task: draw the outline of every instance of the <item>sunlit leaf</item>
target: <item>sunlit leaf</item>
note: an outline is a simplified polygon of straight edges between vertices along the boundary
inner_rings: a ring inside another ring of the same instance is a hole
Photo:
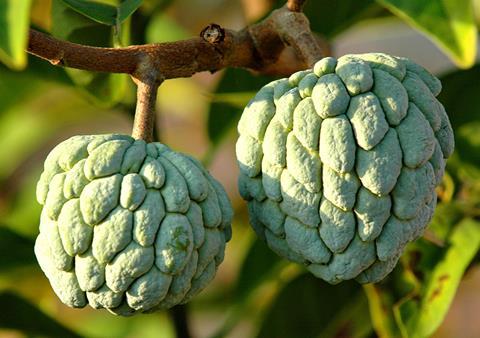
[[[466,219],[455,227],[449,239],[443,256],[434,266],[429,276],[422,285],[422,289],[421,298],[413,297],[408,301],[403,302],[395,309],[398,313],[407,330],[409,337],[418,338],[430,336],[439,326],[442,322],[449,308],[465,270],[472,259],[480,248],[480,223],[474,221],[470,219]]]
[[[2,0],[0,3],[0,61],[12,68],[17,69],[22,69],[26,66],[27,58],[25,48],[27,44],[29,23],[29,13],[31,4],[31,0]]]
[[[423,1],[401,0],[376,0],[381,4],[411,25],[425,34],[437,44],[461,67],[466,68],[472,66],[475,61],[477,45],[477,29],[475,23],[472,4],[471,0],[437,0]]]
[[[408,245],[402,257],[400,263],[391,275],[381,283],[373,285],[365,285],[364,289],[369,300],[373,324],[378,335],[382,337],[428,337],[440,326],[449,308],[465,270],[472,260],[480,247],[480,223],[469,219],[465,219],[456,225],[452,225],[459,217],[448,217],[442,222],[434,220],[433,225],[440,239],[447,239],[442,247],[422,239]],[[440,211],[437,217],[441,217],[448,212],[448,208]],[[458,210],[453,212],[458,215]],[[445,228],[439,231],[441,227]]]
[[[17,330],[25,334],[46,337],[50,337],[54,338],[58,337],[69,338],[76,338],[81,336],[67,328],[58,322],[53,318],[47,315],[30,302],[19,296],[11,292],[2,292],[0,295],[0,307],[2,308],[2,312],[0,316],[0,328]]]

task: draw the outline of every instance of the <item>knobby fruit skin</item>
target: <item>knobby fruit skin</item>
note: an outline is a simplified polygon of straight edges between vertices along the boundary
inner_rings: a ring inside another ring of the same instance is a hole
[[[446,159],[452,154],[454,146],[453,132],[444,108],[436,98],[441,89],[441,82],[422,67],[405,58],[378,53],[346,55],[337,59],[328,57],[318,61],[312,69],[298,72],[289,77],[271,82],[262,88],[246,107],[238,124],[239,138],[235,147],[240,170],[239,185],[240,194],[247,201],[251,225],[272,250],[287,259],[305,265],[314,275],[331,283],[335,283],[354,278],[361,283],[377,282],[383,279],[395,266],[406,244],[421,235],[432,216],[437,200],[435,189],[442,179]]]
[[[37,186],[37,199],[43,206],[40,223],[40,232],[35,245],[35,254],[40,265],[60,300],[70,307],[84,307],[87,303],[95,309],[104,308],[113,313],[126,316],[141,312],[150,312],[187,302],[200,291],[214,278],[218,265],[223,261],[225,245],[231,238],[232,208],[223,187],[194,159],[173,151],[161,143],[146,143],[127,135],[101,135],[74,136],[55,147],[47,157],[43,172]]]

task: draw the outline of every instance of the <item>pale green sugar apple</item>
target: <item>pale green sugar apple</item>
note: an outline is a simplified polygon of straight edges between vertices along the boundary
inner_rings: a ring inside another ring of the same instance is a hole
[[[362,283],[377,282],[383,279],[395,266],[406,244],[419,237],[431,219],[437,200],[435,188],[441,181],[447,158],[452,154],[454,146],[453,132],[444,108],[435,98],[441,90],[441,82],[422,67],[405,58],[378,53],[346,55],[338,59],[327,57],[317,62],[312,70],[300,71],[284,79],[273,81],[262,88],[245,108],[238,126],[240,136],[235,147],[240,168],[239,189],[243,198],[247,200],[251,224],[258,235],[265,240],[272,250],[289,260],[303,264],[316,276],[333,284],[353,278]]]
[[[70,307],[84,307],[87,303],[94,308],[105,308],[114,314],[129,315],[139,312],[150,312],[187,302],[211,281],[224,257],[225,244],[230,240],[232,213],[230,202],[222,186],[194,159],[173,151],[161,143],[148,143],[123,135],[74,136],[55,147],[48,156],[37,189],[37,199],[43,206],[40,224],[40,232],[35,245],[35,254],[40,265],[61,301]]]

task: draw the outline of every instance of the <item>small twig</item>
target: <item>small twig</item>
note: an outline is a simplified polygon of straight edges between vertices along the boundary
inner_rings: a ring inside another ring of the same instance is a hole
[[[186,312],[186,305],[177,305],[169,310],[170,313],[173,321],[177,338],[191,338],[191,335],[188,324]]]
[[[310,68],[322,57],[325,56],[325,52],[320,45],[310,29],[310,24],[308,18],[300,11],[280,10],[282,9],[272,12],[272,16],[278,17],[273,21],[277,24],[276,28],[285,43],[292,46],[295,50],[303,59]],[[299,3],[303,4],[303,1],[292,1],[299,5]],[[286,8],[289,8],[290,0]]]
[[[287,7],[290,11],[295,12],[301,12],[306,1],[307,0],[288,0],[287,3]]]

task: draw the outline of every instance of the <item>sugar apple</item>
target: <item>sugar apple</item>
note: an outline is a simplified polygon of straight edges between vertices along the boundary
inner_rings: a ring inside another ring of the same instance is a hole
[[[441,90],[441,82],[422,67],[405,58],[378,53],[341,56],[338,60],[329,56],[317,62],[312,69],[298,72],[289,77],[271,82],[262,88],[246,107],[238,124],[239,138],[235,148],[240,169],[239,186],[240,194],[247,201],[251,225],[259,236],[264,239],[272,250],[289,260],[303,264],[316,276],[333,284],[354,278],[361,283],[379,282],[394,268],[405,245],[419,237],[430,220],[436,204],[435,188],[441,181],[447,158],[452,154],[454,146],[453,132],[444,108],[435,98]]]
[[[94,308],[105,308],[114,314],[129,315],[140,312],[149,312],[187,302],[211,281],[224,257],[225,244],[230,240],[232,212],[230,202],[222,186],[194,159],[173,151],[161,143],[148,143],[123,135],[92,135],[88,136],[74,136],[55,147],[48,156],[37,189],[37,199],[43,206],[40,223],[40,231],[35,246],[35,254],[41,267],[61,301],[70,307],[84,307],[87,303]]]

